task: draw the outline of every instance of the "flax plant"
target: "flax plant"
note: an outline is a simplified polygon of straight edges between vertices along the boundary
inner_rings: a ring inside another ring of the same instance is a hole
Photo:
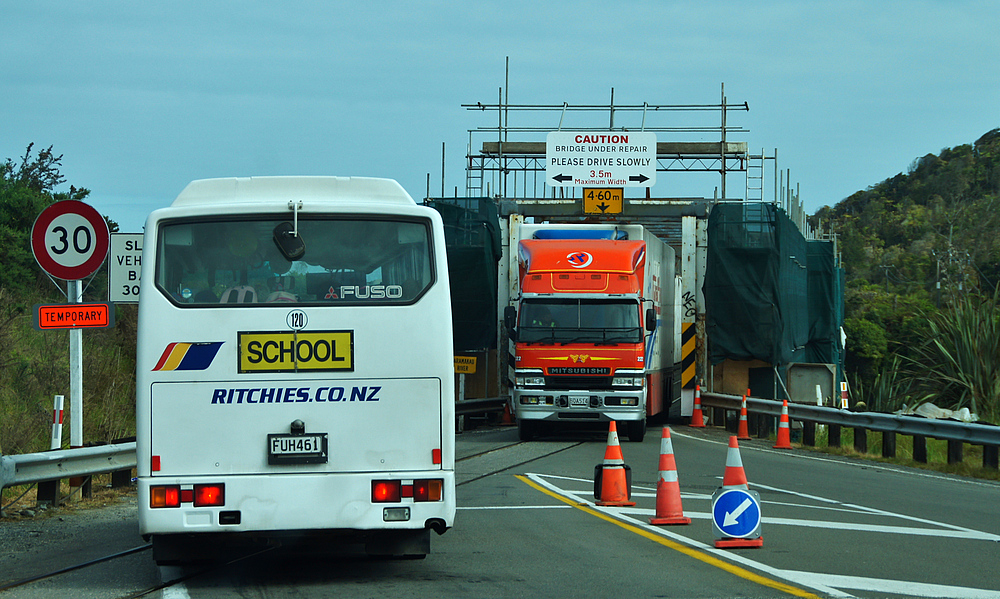
[[[966,407],[983,420],[995,422],[1000,411],[1000,321],[998,317],[998,296],[995,292],[991,298],[983,298],[970,294],[956,300],[947,308],[929,318],[929,326],[923,343],[916,348],[909,371],[917,388],[923,392],[924,401],[930,401],[941,407],[955,410]]]
[[[894,354],[883,362],[881,370],[877,372],[870,386],[865,386],[859,375],[851,376],[852,391],[856,400],[864,404],[868,410],[876,412],[893,412],[910,403],[913,393],[913,378],[903,372],[902,365],[903,359],[898,354]]]

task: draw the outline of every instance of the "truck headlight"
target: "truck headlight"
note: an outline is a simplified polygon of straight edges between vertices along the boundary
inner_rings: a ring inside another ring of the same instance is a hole
[[[617,375],[612,378],[612,386],[629,387],[641,387],[643,384],[644,376],[627,374],[628,375]]]
[[[523,387],[537,386],[538,387],[544,386],[545,382],[545,378],[540,374],[516,374],[514,378],[516,386]]]

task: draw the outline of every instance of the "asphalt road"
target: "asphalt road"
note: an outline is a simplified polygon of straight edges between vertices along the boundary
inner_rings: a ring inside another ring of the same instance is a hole
[[[432,539],[432,553],[425,560],[407,561],[317,557],[269,552],[190,579],[149,595],[167,597],[595,597],[1000,597],[1000,484],[817,454],[801,450],[776,450],[763,440],[741,441],[739,452],[751,490],[759,495],[762,548],[716,549],[711,497],[720,487],[729,451],[725,430],[673,426],[672,440],[684,513],[693,520],[686,526],[650,526],[655,506],[661,429],[652,427],[642,443],[621,442],[624,460],[632,469],[632,497],[637,506],[603,508],[594,505],[593,472],[606,450],[607,430],[580,431],[521,444],[513,428],[468,430],[457,437],[458,515],[454,529]],[[0,582],[32,575],[139,545],[133,502],[66,516],[0,524]],[[188,569],[154,567],[149,552],[142,552],[1,593],[2,597],[122,597],[195,572]]]

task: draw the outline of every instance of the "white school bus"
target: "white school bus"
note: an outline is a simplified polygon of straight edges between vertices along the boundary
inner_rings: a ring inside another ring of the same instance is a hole
[[[449,286],[443,226],[437,211],[417,204],[394,180],[332,177],[255,177],[201,180],[190,183],[169,207],[152,212],[146,223],[143,248],[137,347],[137,448],[140,533],[152,540],[154,559],[161,564],[212,558],[234,545],[308,543],[312,548],[356,550],[375,555],[422,557],[429,551],[431,529],[440,534],[452,526],[455,514],[453,345]]]

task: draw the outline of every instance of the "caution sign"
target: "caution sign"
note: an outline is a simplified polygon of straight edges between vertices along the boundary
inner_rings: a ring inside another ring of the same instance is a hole
[[[108,328],[114,326],[114,310],[111,304],[105,303],[97,303],[87,304],[77,303],[75,304],[45,305],[36,305],[34,311],[34,327],[39,330],[49,330],[87,328]]]
[[[353,371],[353,331],[349,330],[339,331],[301,332],[239,332],[239,372],[340,371]]]
[[[546,139],[546,183],[552,187],[652,187],[656,184],[657,154],[656,134],[651,132],[582,132],[554,131],[548,133]]]
[[[477,358],[472,356],[455,356],[454,359],[455,372],[459,374],[474,374],[476,371],[476,366]]]

